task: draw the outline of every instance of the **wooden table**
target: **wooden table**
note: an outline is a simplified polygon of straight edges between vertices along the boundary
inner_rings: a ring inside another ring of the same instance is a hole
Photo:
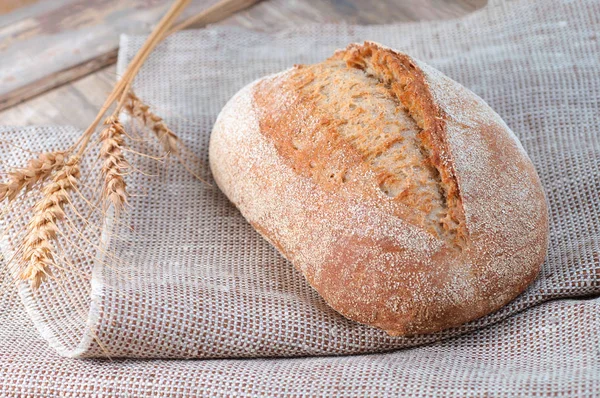
[[[115,64],[96,70],[98,66],[113,62],[117,40],[120,33],[144,33],[149,31],[153,23],[158,20],[170,2],[162,0],[0,0],[0,76],[5,75],[5,81],[0,80],[0,84],[11,89],[10,103],[29,98],[0,112],[0,125],[22,125],[45,124],[73,125],[83,129],[88,125],[112,88],[116,78]],[[277,30],[316,22],[329,23],[372,24],[452,18],[464,15],[485,5],[485,0],[265,0],[258,4],[216,23],[220,25],[235,25],[258,30]],[[59,54],[50,61],[35,63],[35,51],[48,52],[49,48]],[[215,2],[210,0],[195,0],[187,13],[195,13]],[[28,99],[38,92],[57,85],[64,81],[68,82]],[[60,51],[74,46],[69,43],[77,43],[83,47],[68,51]],[[85,76],[71,82],[71,76]],[[19,65],[26,65],[28,70],[19,70]],[[11,50],[12,57],[2,53]]]

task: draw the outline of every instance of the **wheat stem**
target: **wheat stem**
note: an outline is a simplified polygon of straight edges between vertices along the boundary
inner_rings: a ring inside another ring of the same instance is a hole
[[[23,239],[15,251],[15,266],[19,267],[19,278],[30,282],[32,289],[37,289],[44,280],[52,276],[52,269],[59,269],[56,262],[60,260],[57,237],[68,238],[58,227],[59,221],[72,229],[65,210],[70,204],[75,209],[70,197],[75,191],[83,197],[78,187],[85,182],[80,180],[80,160],[85,153],[99,125],[111,107],[116,106],[104,123],[104,129],[99,133],[101,146],[99,156],[102,162],[100,175],[103,180],[101,198],[106,208],[112,205],[117,213],[126,206],[128,194],[124,176],[133,169],[124,155],[130,150],[125,143],[126,133],[118,119],[119,112],[124,108],[150,128],[167,154],[172,154],[181,160],[180,153],[185,149],[177,136],[165,123],[162,118],[151,112],[147,106],[130,92],[134,78],[154,48],[169,34],[183,27],[191,20],[171,29],[175,21],[191,0],[176,0],[148,37],[106,99],[95,118],[75,143],[66,151],[45,153],[30,161],[25,168],[8,172],[6,183],[0,183],[0,201],[6,199],[11,203],[22,191],[28,191],[39,183],[42,198],[33,206],[31,220],[24,226]],[[206,18],[226,5],[230,6],[238,1],[222,0],[218,5],[208,10],[202,18]]]
[[[115,86],[92,123],[84,132],[81,138],[75,145],[79,145],[77,155],[82,156],[96,128],[104,116],[106,112],[115,101],[126,95],[125,88],[129,86],[145,61],[157,44],[164,38],[166,33],[175,20],[185,8],[191,0],[177,0],[163,17],[159,23],[148,37],[140,50],[129,64],[122,76]],[[120,110],[118,107],[112,115],[118,115]]]

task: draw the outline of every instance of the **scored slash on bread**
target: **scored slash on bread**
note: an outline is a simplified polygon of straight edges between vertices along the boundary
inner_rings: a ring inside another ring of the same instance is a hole
[[[330,306],[349,319],[381,328],[395,336],[437,331],[462,324],[500,308],[524,290],[537,275],[546,253],[548,228],[547,209],[543,191],[534,167],[517,139],[503,121],[481,98],[431,67],[406,55],[371,42],[350,45],[319,64],[303,65],[254,82],[235,95],[223,109],[213,129],[210,146],[210,163],[216,183],[255,228],[295,265]]]

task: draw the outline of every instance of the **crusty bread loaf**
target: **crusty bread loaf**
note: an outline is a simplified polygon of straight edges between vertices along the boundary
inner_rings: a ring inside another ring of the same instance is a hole
[[[299,66],[255,82],[240,91],[222,110],[211,135],[210,164],[217,184],[253,226],[305,275],[308,281],[335,310],[353,320],[384,329],[393,336],[431,332],[459,325],[498,309],[521,293],[535,278],[545,257],[548,230],[547,209],[543,191],[534,167],[515,136],[495,112],[479,97],[423,62],[368,41],[362,45],[354,44],[320,64]]]

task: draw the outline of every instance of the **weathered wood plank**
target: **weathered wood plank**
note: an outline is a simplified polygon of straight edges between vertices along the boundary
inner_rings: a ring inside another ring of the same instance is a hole
[[[55,89],[22,103],[0,112],[0,125],[15,125],[19,126],[36,125],[72,125],[83,129],[89,125],[113,87],[116,80],[116,66],[112,65],[78,80]]]
[[[89,60],[65,69],[57,71],[16,88],[0,97],[0,110],[10,107],[52,89],[73,81],[81,77],[86,76],[107,66],[115,63],[118,55],[118,49],[114,49]]]

